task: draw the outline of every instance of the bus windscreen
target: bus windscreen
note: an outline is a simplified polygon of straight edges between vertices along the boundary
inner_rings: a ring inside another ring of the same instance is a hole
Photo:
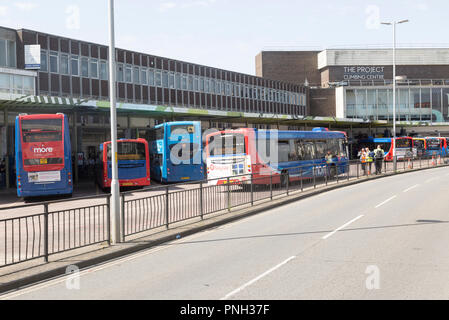
[[[440,140],[438,139],[428,139],[427,142],[427,149],[430,150],[439,150],[440,148]]]
[[[117,144],[117,161],[124,160],[146,160],[146,155],[145,144],[138,142],[120,142],[120,140]],[[107,151],[108,161],[111,161],[111,144],[107,144]]]
[[[62,141],[62,119],[31,119],[29,120],[22,120],[21,124],[23,143],[37,142],[45,142]]]
[[[414,147],[416,147],[418,149],[424,149],[424,141],[422,140],[414,140],[413,143],[414,143]]]
[[[245,136],[242,134],[226,134],[222,135],[215,135],[211,136],[208,143],[209,151],[209,155],[214,156],[221,156],[230,155],[245,154]]]
[[[169,147],[170,151],[170,157],[174,157],[179,161],[190,160],[197,154],[200,149],[200,145],[196,143],[184,143],[180,142],[182,143],[171,144]]]
[[[411,139],[397,139],[396,142],[396,148],[411,148],[412,146],[412,144]]]

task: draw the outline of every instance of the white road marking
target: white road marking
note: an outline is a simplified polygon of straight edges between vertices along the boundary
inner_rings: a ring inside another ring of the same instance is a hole
[[[440,177],[435,177],[431,178],[425,181],[427,183],[440,179]]]
[[[260,275],[252,280],[248,282],[236,289],[226,295],[219,300],[225,300],[239,292],[271,273],[282,266],[286,264],[290,261],[296,258],[296,256],[291,256],[291,257],[285,260],[279,264]]]
[[[332,232],[322,237],[323,241],[324,240],[328,238],[339,231],[346,227],[357,220],[363,217],[365,215],[360,215],[347,223],[338,228]]]
[[[417,184],[409,188],[407,188],[407,189],[403,191],[405,193],[421,185]]]
[[[383,205],[397,197],[395,194],[394,196],[393,196],[381,203],[376,206],[375,208],[378,208]]]

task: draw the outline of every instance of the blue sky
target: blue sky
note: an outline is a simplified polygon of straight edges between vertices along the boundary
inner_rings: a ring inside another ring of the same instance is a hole
[[[116,14],[116,43],[118,47],[255,75],[255,55],[265,49],[321,49],[329,47],[359,47],[391,44],[392,38],[391,27],[380,26],[379,21],[410,19],[410,23],[398,26],[398,44],[417,46],[423,44],[449,46],[448,32],[449,28],[449,0],[374,0],[370,1],[350,0],[210,0],[115,0]],[[13,28],[26,28],[97,43],[108,44],[107,0],[52,1],[48,0],[0,0],[0,25]]]

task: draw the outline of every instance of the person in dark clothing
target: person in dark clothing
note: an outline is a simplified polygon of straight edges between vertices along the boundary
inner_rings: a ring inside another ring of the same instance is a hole
[[[376,175],[382,173],[382,164],[384,157],[384,150],[380,147],[382,146],[378,145],[376,150],[375,148],[374,153],[375,165],[376,171]]]

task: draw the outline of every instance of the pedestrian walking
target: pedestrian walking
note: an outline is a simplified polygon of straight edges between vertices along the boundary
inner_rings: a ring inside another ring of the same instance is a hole
[[[381,174],[382,172],[382,164],[384,157],[384,151],[379,144],[376,149],[374,151],[375,165],[376,171],[376,175]]]
[[[366,175],[366,162],[367,162],[365,149],[363,147],[359,153],[360,155],[360,160],[363,173],[363,175]]]

